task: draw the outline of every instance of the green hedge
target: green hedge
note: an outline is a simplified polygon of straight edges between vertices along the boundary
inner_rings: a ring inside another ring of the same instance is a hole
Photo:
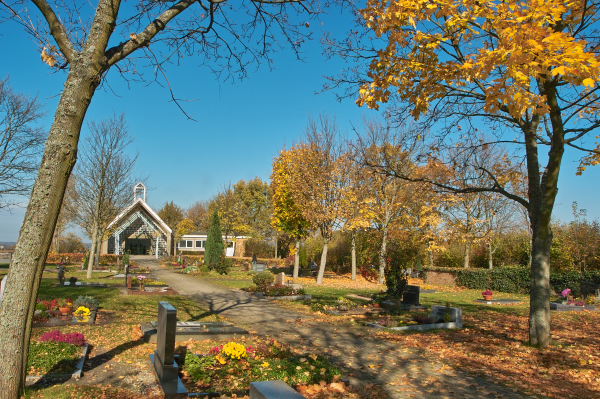
[[[471,289],[490,289],[494,291],[510,293],[529,293],[531,276],[529,267],[514,267],[516,268],[479,269],[435,268],[426,269],[423,273],[425,278],[427,271],[445,272],[456,275],[456,285]],[[600,271],[593,271],[583,272],[571,271],[569,272],[551,272],[550,279],[551,289],[558,293],[567,288],[571,289],[574,296],[580,296],[580,281],[587,281],[600,284]]]

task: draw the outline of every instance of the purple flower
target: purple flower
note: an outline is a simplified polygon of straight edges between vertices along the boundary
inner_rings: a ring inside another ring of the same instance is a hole
[[[562,294],[562,296],[566,298],[568,294],[569,295],[571,293],[571,289],[566,288],[568,289],[563,290],[561,294]]]

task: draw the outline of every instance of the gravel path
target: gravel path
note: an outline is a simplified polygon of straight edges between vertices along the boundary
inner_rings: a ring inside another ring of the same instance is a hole
[[[160,267],[154,258],[146,257],[136,257],[136,261],[151,269],[161,280],[166,282],[180,294],[189,297],[212,312],[221,314],[234,323],[262,336],[269,335],[281,341],[303,347],[309,351],[315,348],[328,354],[331,360],[340,366],[349,378],[351,384],[372,393],[371,397],[408,398],[519,398],[536,397],[522,393],[515,388],[500,385],[480,377],[471,375],[449,367],[436,359],[426,358],[417,350],[401,347],[395,343],[371,338],[363,328],[337,325],[316,321],[315,317],[283,308],[266,300],[255,299],[242,291],[224,288],[203,280],[180,274]]]

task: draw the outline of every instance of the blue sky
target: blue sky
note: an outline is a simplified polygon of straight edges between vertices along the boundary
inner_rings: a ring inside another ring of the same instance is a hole
[[[290,50],[283,50],[274,55],[274,72],[263,65],[246,79],[235,83],[218,82],[207,67],[199,67],[201,60],[196,57],[182,59],[181,66],[169,66],[167,70],[170,83],[178,98],[199,100],[183,104],[185,108],[198,122],[188,120],[170,100],[169,90],[156,84],[148,86],[132,83],[129,88],[114,71],[108,74],[108,82],[116,95],[107,89],[100,89],[93,98],[85,121],[110,117],[114,113],[124,113],[137,140],[131,151],[139,151],[138,173],[149,176],[148,185],[154,189],[148,193],[147,201],[156,210],[166,201],[172,201],[185,208],[199,200],[208,200],[225,183],[257,177],[267,180],[273,158],[282,147],[294,143],[301,134],[309,115],[323,111],[336,114],[342,128],[347,131],[365,114],[372,115],[377,112],[357,107],[351,99],[337,103],[332,92],[316,95],[325,81],[324,76],[338,73],[346,64],[340,60],[325,60],[318,39],[323,28],[341,33],[350,26],[351,16],[335,14],[325,18],[315,31],[315,40],[304,44],[305,61],[298,61]],[[20,28],[10,24],[0,25],[0,79],[8,75],[15,90],[37,96],[46,107],[47,115],[41,124],[49,129],[66,74],[52,72],[42,63],[36,46]],[[575,176],[576,154],[567,150],[560,181],[555,216],[563,220],[571,220],[571,203],[576,200],[592,219],[600,216],[595,197],[599,195],[600,172],[594,167],[580,177]],[[13,208],[11,212],[0,211],[0,241],[16,241],[24,215],[24,209]],[[82,139],[87,133],[87,127],[83,126]]]

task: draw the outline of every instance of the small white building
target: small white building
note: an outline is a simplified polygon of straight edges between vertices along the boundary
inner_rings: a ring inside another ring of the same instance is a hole
[[[193,232],[182,236],[180,241],[177,244],[177,252],[181,251],[190,252],[196,252],[200,254],[204,252],[207,238],[207,232]],[[225,254],[227,257],[240,256],[244,255],[246,236],[227,237],[223,236],[223,240],[226,245]]]

